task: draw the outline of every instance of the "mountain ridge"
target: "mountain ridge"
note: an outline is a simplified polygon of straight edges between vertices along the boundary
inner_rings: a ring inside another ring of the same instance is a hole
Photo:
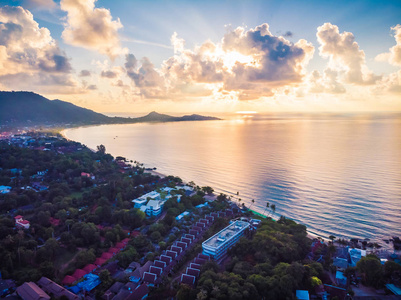
[[[59,99],[50,100],[38,94],[32,92],[16,91],[10,92],[4,91],[0,91],[0,125],[71,125],[123,124],[147,122],[167,122],[190,121],[219,120],[219,118],[199,115],[195,114],[179,117],[175,117],[153,111],[144,116],[135,118],[111,117],[105,115],[76,105]]]

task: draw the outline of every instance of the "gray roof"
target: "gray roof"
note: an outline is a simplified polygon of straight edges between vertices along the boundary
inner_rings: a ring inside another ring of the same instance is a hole
[[[346,269],[348,267],[348,263],[347,259],[336,257],[335,259],[334,257],[333,264],[334,266],[339,268]]]
[[[50,296],[48,295],[33,282],[25,282],[25,283],[17,288],[17,294],[24,300],[41,300],[43,299],[50,300]]]

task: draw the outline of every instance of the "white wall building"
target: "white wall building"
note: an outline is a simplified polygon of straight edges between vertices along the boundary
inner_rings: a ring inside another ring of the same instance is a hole
[[[218,260],[224,256],[231,247],[237,243],[240,238],[244,233],[251,225],[247,222],[237,220],[204,242],[202,244],[203,254],[208,255],[213,259]]]
[[[30,222],[26,220],[23,219],[23,216],[19,215],[15,217],[14,216],[15,222],[16,227],[27,229],[31,228],[30,227]]]
[[[140,208],[141,206],[146,204],[146,203],[149,199],[154,200],[160,200],[160,193],[157,192],[157,191],[154,191],[147,193],[136,199],[132,200],[133,203],[135,208]]]
[[[145,212],[147,216],[151,217],[152,216],[157,216],[161,214],[163,207],[164,202],[159,200],[149,200],[149,202],[145,205],[141,206],[141,208],[140,209]]]

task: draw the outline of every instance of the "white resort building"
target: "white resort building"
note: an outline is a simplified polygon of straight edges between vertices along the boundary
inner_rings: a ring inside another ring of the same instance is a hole
[[[181,199],[181,194],[172,194],[171,191],[177,191],[181,189],[187,190],[184,188],[188,186],[180,187],[182,186],[174,188],[166,187],[162,188],[159,192],[155,190],[141,196],[131,201],[133,202],[135,208],[139,208],[141,211],[145,212],[148,217],[160,215],[163,209],[164,203],[169,199],[173,197],[177,197],[177,202],[179,203]],[[191,190],[193,188],[187,187]]]
[[[241,220],[237,220],[204,242],[202,244],[203,254],[208,255],[213,259],[218,260],[223,257],[232,246],[236,244],[247,228],[248,229],[250,227],[250,223]]]

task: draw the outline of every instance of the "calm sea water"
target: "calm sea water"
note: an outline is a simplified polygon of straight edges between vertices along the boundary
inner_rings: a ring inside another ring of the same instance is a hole
[[[239,193],[239,198],[250,206],[252,198],[256,201],[252,208],[263,213],[267,201],[276,205],[277,215],[284,215],[308,226],[308,231],[327,237],[332,234],[338,237],[368,238],[377,240],[401,235],[401,115],[272,115],[247,118],[239,116],[220,121],[187,122],[155,124],[109,125],[72,129],[65,132],[67,137],[80,142],[92,148],[104,143],[108,152],[115,156],[119,155],[142,162],[148,167],[157,167],[158,172],[179,176],[186,181],[193,181],[201,186],[210,185],[217,190],[233,194]]]

